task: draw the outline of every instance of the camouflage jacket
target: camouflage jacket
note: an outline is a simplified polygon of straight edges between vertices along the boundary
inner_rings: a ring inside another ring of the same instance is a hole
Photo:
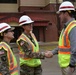
[[[29,48],[28,43],[21,39],[21,40],[18,41],[19,45],[27,57],[40,59],[44,59],[45,57],[45,56],[44,52],[37,52],[39,53],[35,52],[32,52],[31,48]],[[28,37],[35,46],[36,46],[36,45],[33,38],[32,37],[31,35],[30,37]]]

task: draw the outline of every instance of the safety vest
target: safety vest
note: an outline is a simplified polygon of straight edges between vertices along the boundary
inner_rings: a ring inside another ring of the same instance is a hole
[[[71,54],[71,49],[69,37],[69,34],[73,27],[74,28],[76,25],[76,21],[72,21],[66,28],[65,30],[63,29],[60,35],[59,42],[59,48],[58,55],[60,67],[67,67],[69,65],[70,61],[70,54],[71,56],[70,52]]]
[[[16,59],[12,52],[11,48],[10,47],[7,43],[3,42],[1,42],[0,45],[0,49],[2,49],[3,48],[7,53],[8,62],[10,75],[19,75],[18,72],[18,67]]]
[[[22,40],[21,39],[29,44],[29,48],[31,48],[32,52],[39,52],[39,46],[37,41],[33,33],[32,32],[30,33],[35,42],[36,46],[32,43],[30,39],[23,33],[22,34],[17,41],[17,43],[20,51],[19,55],[20,53],[20,65],[26,64],[27,65],[33,67],[35,67],[41,64],[41,63],[40,59],[36,59],[25,57],[24,58],[25,53],[24,52],[20,46],[18,42],[18,41]]]

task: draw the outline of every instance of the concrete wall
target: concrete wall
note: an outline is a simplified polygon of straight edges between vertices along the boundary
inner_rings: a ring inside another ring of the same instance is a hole
[[[56,1],[61,2],[63,1],[61,0],[31,0],[33,1],[29,0],[20,0],[20,6],[45,6],[51,3],[56,3]]]
[[[31,0],[33,1],[29,0],[21,0],[20,2],[20,6],[45,6],[45,0]]]
[[[18,12],[18,5],[16,4],[0,4],[0,12]]]

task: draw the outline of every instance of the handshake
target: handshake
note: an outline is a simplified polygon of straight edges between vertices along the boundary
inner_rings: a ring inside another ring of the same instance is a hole
[[[53,53],[50,51],[46,51],[44,54],[46,58],[52,58],[53,57]]]

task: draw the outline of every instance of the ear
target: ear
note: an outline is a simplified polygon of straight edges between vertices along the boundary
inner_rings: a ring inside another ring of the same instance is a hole
[[[67,12],[63,12],[64,17],[68,16],[67,15]]]
[[[26,26],[22,26],[23,30],[25,27]]]
[[[68,16],[69,15],[68,12],[65,12],[65,16]]]
[[[4,33],[3,36],[6,36],[7,33]]]

